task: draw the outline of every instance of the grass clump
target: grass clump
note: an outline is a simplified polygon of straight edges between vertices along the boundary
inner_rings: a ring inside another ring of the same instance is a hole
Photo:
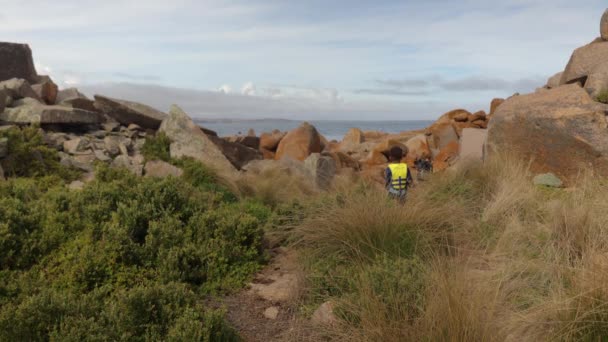
[[[608,339],[608,225],[608,185],[603,179],[582,176],[575,189],[550,190],[534,187],[526,164],[505,157],[493,159],[485,164],[468,163],[435,176],[412,191],[405,206],[401,207],[388,200],[381,189],[352,190],[326,197],[293,232],[297,239],[307,274],[308,292],[303,300],[306,313],[328,300],[334,302],[339,323],[329,329],[338,340],[385,341],[474,341],[535,340],[549,341],[602,340]]]
[[[274,219],[271,210],[254,202],[239,202],[226,198],[226,193],[214,189],[209,178],[201,177],[204,167],[189,161],[190,177],[157,179],[136,177],[127,171],[101,166],[97,169],[97,179],[80,191],[70,191],[60,182],[50,182],[45,179],[12,179],[0,183],[0,340],[201,340],[237,340],[237,334],[223,322],[223,312],[205,306],[205,296],[230,292],[240,288],[266,259],[263,247],[264,228]]]

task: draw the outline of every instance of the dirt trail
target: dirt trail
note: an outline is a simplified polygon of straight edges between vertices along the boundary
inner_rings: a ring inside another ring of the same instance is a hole
[[[295,252],[281,247],[273,250],[273,257],[271,263],[257,275],[248,288],[233,296],[225,298],[222,304],[228,309],[227,318],[245,340],[253,342],[262,341],[297,341],[315,340],[310,336],[313,330],[307,320],[299,319],[296,314],[297,301],[301,287],[301,272],[297,263],[297,257]]]

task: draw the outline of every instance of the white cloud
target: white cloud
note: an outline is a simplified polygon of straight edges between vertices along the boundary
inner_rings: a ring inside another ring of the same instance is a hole
[[[224,84],[218,88],[218,92],[225,94],[229,94],[232,93],[232,89],[230,85]]]
[[[243,95],[247,95],[252,96],[256,95],[256,85],[251,82],[246,82],[248,83],[244,84],[241,90],[241,92]]]

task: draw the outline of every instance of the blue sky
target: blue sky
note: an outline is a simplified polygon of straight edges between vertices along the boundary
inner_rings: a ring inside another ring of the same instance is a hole
[[[36,0],[0,1],[0,40],[30,43],[39,73],[48,73],[63,87],[75,86],[90,94],[98,92],[148,103],[165,110],[173,102],[180,104],[194,116],[242,118],[273,117],[308,119],[433,119],[450,109],[463,107],[472,111],[486,109],[492,97],[507,97],[515,92],[528,92],[543,84],[548,77],[564,68],[573,49],[589,42],[599,35],[599,20],[606,6],[603,1],[521,0],[494,2],[477,0],[449,1],[440,0],[412,1],[311,0],[307,1],[105,0]]]

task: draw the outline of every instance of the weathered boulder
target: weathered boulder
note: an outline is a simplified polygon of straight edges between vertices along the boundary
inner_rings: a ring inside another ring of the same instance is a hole
[[[601,38],[604,40],[608,40],[608,8],[603,14],[600,23],[600,30]]]
[[[459,149],[459,145],[458,141],[452,141],[442,148],[439,153],[435,157],[433,163],[433,171],[435,172],[444,170],[451,166],[458,156]]]
[[[531,161],[531,170],[536,173],[552,172],[562,179],[573,180],[581,169],[593,169],[604,175],[608,175],[608,141],[606,117],[608,106],[594,101],[583,88],[574,84],[562,86],[544,92],[512,97],[501,106],[489,124],[487,142],[487,157],[501,153],[512,154],[518,158]]]
[[[340,169],[346,168],[350,168],[354,170],[360,170],[360,163],[356,160],[351,157],[347,154],[343,152],[337,151],[339,152],[324,152],[323,155],[326,155],[332,157],[336,162],[337,168]]]
[[[49,79],[49,80],[36,84],[32,85],[32,89],[43,102],[49,105],[55,105],[58,92],[58,86]]]
[[[577,49],[573,53],[565,69],[560,81],[560,85],[578,82],[584,85],[587,77],[590,75],[597,66],[608,59],[608,41],[601,41],[599,42],[593,42]]]
[[[146,105],[134,102],[110,98],[98,95],[95,95],[95,107],[101,112],[113,118],[120,123],[126,126],[133,123],[148,129],[158,129],[161,123],[168,115]]]
[[[420,134],[408,140],[405,145],[408,151],[407,160],[413,160],[431,157],[431,152],[427,142],[427,138],[424,134]]]
[[[70,140],[66,140],[63,144],[63,151],[70,154],[76,154],[80,152],[89,151],[91,144],[89,140],[83,137],[78,137]]]
[[[456,109],[445,113],[438,119],[435,122],[430,128],[435,125],[440,125],[452,123],[457,118],[465,118],[462,120],[466,121],[466,118],[471,114],[469,111],[462,109]]]
[[[406,145],[400,141],[393,139],[384,139],[384,140],[374,146],[372,152],[378,152],[382,154],[386,157],[388,158],[390,153],[390,150],[394,147],[398,147],[402,150],[404,155],[408,153],[408,149]]]
[[[276,130],[271,133],[263,133],[260,137],[260,148],[273,152],[276,150],[280,142],[285,136],[288,133]]]
[[[495,98],[491,101],[490,108],[490,114],[488,115],[493,115],[501,104],[504,103],[505,99],[501,98]]]
[[[487,130],[483,129],[478,129],[468,128],[463,130],[462,136],[460,142],[460,150],[459,155],[461,159],[472,158],[482,160],[483,158],[483,153],[485,142],[487,135]]]
[[[11,98],[15,100],[25,98],[31,98],[37,100],[38,102],[42,102],[42,100],[34,90],[28,81],[24,79],[14,78],[0,82],[0,89],[4,89]]]
[[[336,174],[337,168],[336,161],[332,158],[328,156],[323,156],[318,153],[312,153],[304,162],[305,166],[311,174],[313,178],[314,182],[318,188],[322,190],[326,190],[330,188],[334,178]]]
[[[160,160],[156,160],[152,161],[147,161],[144,167],[145,176],[150,177],[163,178],[171,176],[175,177],[179,177],[183,174],[183,170],[168,163]]]
[[[560,84],[563,73],[564,72],[558,72],[549,78],[545,87],[549,89],[555,88],[559,86]]]
[[[221,171],[235,171],[234,167],[222,152],[218,146],[201,130],[183,110],[176,105],[172,105],[168,116],[160,125],[159,131],[165,133],[172,142],[170,146],[170,153],[171,157],[178,158],[186,156],[191,157],[213,167]]]
[[[362,159],[362,163],[369,167],[370,166],[376,166],[383,165],[387,163],[388,163],[388,159],[385,154],[379,151],[374,150],[369,153],[368,157],[363,160]]]
[[[365,135],[360,129],[356,128],[350,128],[345,135],[343,139],[340,143],[338,148],[340,151],[347,152],[355,150],[357,146],[365,142]]]
[[[18,124],[29,124],[36,123],[44,125],[64,125],[68,126],[85,125],[91,125],[98,124],[100,119],[97,113],[87,111],[68,107],[52,105],[54,106],[40,104],[36,105],[29,104],[13,108],[6,108],[4,113],[0,113],[0,122],[4,122]]]
[[[364,141],[376,141],[384,138],[388,136],[388,133],[380,131],[368,131],[363,131]]]
[[[430,127],[427,132],[430,134],[431,140],[430,138],[431,147],[439,150],[443,148],[452,142],[457,141],[459,138],[456,129],[452,123],[442,123],[440,124],[435,124]]]
[[[482,110],[479,111],[474,113],[467,118],[468,121],[470,122],[474,122],[480,120],[486,120],[487,116],[486,112]]]
[[[595,66],[591,73],[589,75],[584,85],[587,92],[594,98],[598,96],[603,91],[608,91],[608,60]]]
[[[263,155],[259,150],[250,148],[244,145],[227,141],[216,136],[207,136],[221,151],[226,158],[231,162],[233,166],[239,170],[248,163],[253,160],[258,160],[263,159]]]
[[[457,122],[467,122],[469,117],[472,114],[464,112],[459,112],[458,114],[453,117],[453,120]]]
[[[31,50],[27,44],[18,44],[14,43],[0,42],[0,81],[8,80],[14,78],[19,78],[24,79],[32,83],[36,83],[38,76],[34,64]]]
[[[234,136],[226,138],[224,139],[232,143],[237,143],[256,150],[260,148],[260,138],[253,135],[248,135],[246,136]]]
[[[306,122],[303,123],[297,128],[289,132],[279,143],[275,157],[275,159],[280,159],[288,157],[298,160],[303,161],[310,155],[313,153],[319,153],[322,151],[321,146],[321,141],[320,136],[315,127]]]

